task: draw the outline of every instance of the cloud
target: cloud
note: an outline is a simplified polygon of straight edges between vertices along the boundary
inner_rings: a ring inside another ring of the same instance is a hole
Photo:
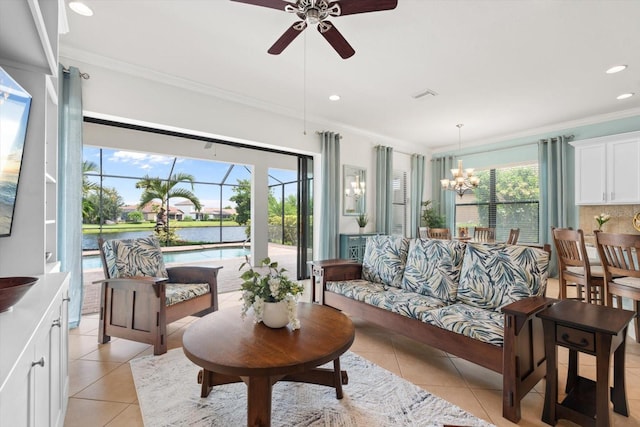
[[[152,169],[154,165],[168,165],[172,163],[174,158],[167,156],[127,151],[115,151],[109,159],[111,161],[118,163],[124,163],[136,166],[147,170]]]

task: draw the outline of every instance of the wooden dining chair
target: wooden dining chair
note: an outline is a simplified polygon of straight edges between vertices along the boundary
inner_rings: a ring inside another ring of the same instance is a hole
[[[427,228],[428,238],[432,239],[451,240],[451,236],[450,229],[448,228]]]
[[[559,299],[567,299],[567,286],[576,285],[577,299],[591,303],[604,305],[606,301],[605,292],[604,271],[602,266],[592,266],[589,261],[585,245],[583,231],[564,228],[558,228],[552,227],[552,233],[558,261],[559,279]]]
[[[475,227],[473,239],[478,242],[495,242],[495,228],[491,227]]]
[[[614,298],[618,308],[622,308],[622,297],[628,298],[633,301],[633,308],[636,313],[634,322],[635,328],[636,342],[640,343],[640,320],[638,316],[640,312],[640,235],[632,234],[604,233],[596,230],[594,233],[596,237],[596,244],[605,275],[607,300],[608,305],[613,307]]]
[[[513,228],[511,229],[510,230],[509,235],[505,243],[508,244],[512,245],[516,245],[519,237],[520,228]]]

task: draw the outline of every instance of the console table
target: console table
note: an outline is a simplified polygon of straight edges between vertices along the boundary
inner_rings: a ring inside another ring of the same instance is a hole
[[[628,325],[635,315],[632,311],[585,303],[574,300],[563,300],[537,314],[542,320],[543,324],[547,370],[544,406],[542,420],[548,424],[555,425],[558,419],[564,418],[583,426],[603,427],[610,426],[609,411],[609,375],[610,355],[614,354],[613,384],[610,393],[614,411],[628,417],[628,408],[625,387],[625,347]],[[569,359],[566,390],[567,396],[561,403],[557,403],[558,391],[558,345],[569,349]],[[596,359],[596,381],[578,376],[578,352],[594,355]]]
[[[362,263],[366,246],[366,238],[369,236],[374,236],[379,233],[362,233],[360,234],[340,234],[339,254],[341,259],[351,259],[357,262]]]

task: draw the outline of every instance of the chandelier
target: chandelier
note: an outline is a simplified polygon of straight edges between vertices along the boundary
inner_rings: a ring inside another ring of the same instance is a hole
[[[442,179],[440,180],[442,188],[446,190],[455,191],[461,198],[464,194],[473,192],[474,189],[478,187],[480,181],[478,177],[473,174],[474,169],[472,168],[463,169],[462,160],[458,160],[458,165],[457,169],[451,169],[451,173],[454,179]],[[457,124],[459,132],[459,150],[461,147],[461,128],[464,124]]]

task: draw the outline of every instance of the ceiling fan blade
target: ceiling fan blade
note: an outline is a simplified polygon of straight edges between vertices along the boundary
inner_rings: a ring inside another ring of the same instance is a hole
[[[271,47],[267,52],[274,55],[280,54],[306,27],[306,23],[303,21],[298,21],[286,30],[283,34]]]
[[[259,6],[282,10],[284,11],[287,5],[293,5],[292,3],[282,0],[230,0],[232,1],[242,3]]]
[[[318,30],[321,34],[329,43],[343,59],[347,59],[355,54],[355,51],[342,35],[330,21],[324,21],[318,26]]]
[[[389,10],[396,8],[397,4],[397,0],[341,0],[343,1],[332,2],[329,7],[337,3],[340,7],[341,11],[340,16],[361,13]]]

